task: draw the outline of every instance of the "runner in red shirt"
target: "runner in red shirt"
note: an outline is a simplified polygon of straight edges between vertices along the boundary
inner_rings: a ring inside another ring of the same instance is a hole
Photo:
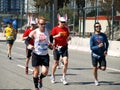
[[[63,70],[63,75],[61,79],[61,83],[62,81],[64,85],[68,84],[67,79],[66,81],[66,76],[68,64],[68,46],[69,32],[68,28],[66,28],[67,18],[66,16],[62,17],[60,17],[59,13],[58,15],[58,19],[59,21],[57,26],[52,29],[52,33],[51,31],[54,41],[54,45],[55,47],[53,51],[54,58],[54,62],[52,68],[51,83],[55,83],[55,75],[56,67],[58,66],[59,62],[60,56],[62,56],[64,65]]]
[[[28,66],[31,55],[32,51],[29,47],[26,46],[26,60],[25,69],[25,73],[28,74]],[[30,32],[34,30],[35,28],[35,22],[31,22],[31,23],[30,27],[26,29],[24,33],[22,39],[23,37],[23,40],[27,39],[28,35],[29,37]],[[34,42],[31,38],[30,43],[33,47],[34,43]]]

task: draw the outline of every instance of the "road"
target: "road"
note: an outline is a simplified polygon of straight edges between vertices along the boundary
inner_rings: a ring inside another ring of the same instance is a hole
[[[51,58],[50,64],[49,73],[47,77],[43,79],[43,88],[39,90],[120,90],[120,57],[115,57],[107,56],[107,65],[108,67],[106,71],[105,72],[98,70],[99,76],[100,86],[95,86],[94,84],[94,80],[92,72],[92,68],[90,54],[91,53],[74,50],[70,50],[69,48],[69,63],[67,75],[67,79],[69,83],[68,85],[63,85],[60,81],[60,79],[62,75],[62,69],[57,69],[56,72],[56,79],[57,83],[53,84],[50,82],[51,68],[53,62],[53,58],[52,51],[49,51],[50,55],[50,60]],[[25,59],[25,46],[23,42],[15,42],[15,43],[12,50],[12,60],[9,60],[6,54],[7,50],[5,41],[4,40],[0,40],[0,90],[6,89],[9,90],[34,90],[34,86],[32,80],[32,70],[31,63],[30,61],[29,68],[29,75],[25,75],[24,71]]]

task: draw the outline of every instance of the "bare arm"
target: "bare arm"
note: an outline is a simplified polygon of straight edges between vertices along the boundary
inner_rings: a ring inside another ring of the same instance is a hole
[[[4,28],[3,33],[4,38],[6,35],[5,36],[6,30]]]

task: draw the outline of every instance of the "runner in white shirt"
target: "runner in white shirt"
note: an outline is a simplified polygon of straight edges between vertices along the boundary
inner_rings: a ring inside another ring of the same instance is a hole
[[[49,60],[48,47],[52,45],[49,43],[49,33],[47,29],[45,27],[46,21],[44,17],[40,17],[39,20],[38,25],[39,27],[30,33],[28,38],[26,40],[26,44],[28,44],[28,47],[32,49],[33,49],[32,61],[32,65],[34,70],[33,77],[33,81],[35,86],[35,90],[40,90],[38,89],[42,87],[42,78],[44,78],[48,73],[49,64]],[[34,39],[34,46],[29,45],[29,41],[31,38]],[[39,73],[39,70],[41,70],[40,77],[38,77]],[[41,66],[41,69],[38,67]]]

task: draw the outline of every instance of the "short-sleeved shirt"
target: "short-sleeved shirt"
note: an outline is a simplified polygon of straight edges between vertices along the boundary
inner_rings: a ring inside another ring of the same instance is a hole
[[[58,34],[60,32],[62,32],[62,36],[60,37],[55,38],[55,46],[64,46],[68,45],[67,40],[67,39],[69,35],[69,33],[68,28],[64,27],[62,28],[57,26],[53,28],[52,31],[52,36],[54,36]]]
[[[25,37],[29,36],[29,35],[32,30],[33,29],[27,28],[29,29],[26,29],[23,35],[23,37]],[[30,41],[31,46],[32,45],[34,45],[34,42],[32,38]]]
[[[14,29],[11,27],[6,27],[5,30],[6,34],[5,32],[6,38],[6,40],[14,40]]]

